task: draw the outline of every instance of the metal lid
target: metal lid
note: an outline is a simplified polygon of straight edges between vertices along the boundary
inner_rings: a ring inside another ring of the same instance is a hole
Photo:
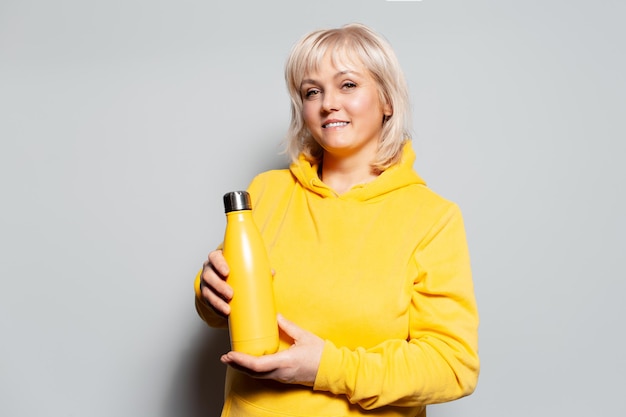
[[[223,198],[225,210],[226,213],[233,211],[247,210],[251,210],[251,202],[249,193],[245,191],[233,191],[225,194]]]

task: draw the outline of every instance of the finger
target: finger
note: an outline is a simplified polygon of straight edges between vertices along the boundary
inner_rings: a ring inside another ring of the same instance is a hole
[[[205,285],[201,287],[202,295],[206,303],[211,307],[219,314],[226,317],[230,314],[231,310],[230,305],[221,296],[217,294],[209,287]]]
[[[223,278],[219,276],[207,261],[201,276],[200,287],[201,294],[203,299],[206,304],[219,314],[225,317],[229,315],[231,310],[228,303],[233,295],[233,290],[231,286],[225,282]]]
[[[224,278],[228,276],[229,272],[229,267],[225,259],[221,250],[216,250],[211,252],[208,256],[208,261],[210,266],[220,275]]]
[[[201,278],[201,288],[208,287],[212,291],[216,293],[226,301],[232,299],[233,294],[233,290],[231,286],[225,281],[225,277],[221,276],[219,273],[211,263],[207,261],[205,264]]]
[[[232,286],[225,281],[214,272],[210,268],[202,274],[201,288],[208,288],[210,291],[215,293],[219,296],[225,301],[230,301],[233,296],[233,290]]]
[[[279,367],[280,359],[276,354],[257,356],[250,355],[239,352],[231,351],[221,357],[221,361],[226,364],[237,368],[253,375],[261,378],[274,371]]]

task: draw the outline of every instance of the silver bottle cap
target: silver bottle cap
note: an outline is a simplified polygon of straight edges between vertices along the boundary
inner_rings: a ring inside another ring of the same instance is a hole
[[[251,210],[251,202],[249,193],[245,191],[233,191],[225,194],[223,198],[225,210],[226,213],[233,211],[247,210]]]

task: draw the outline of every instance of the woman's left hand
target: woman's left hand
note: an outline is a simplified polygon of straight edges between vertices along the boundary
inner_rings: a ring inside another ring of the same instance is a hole
[[[231,351],[221,357],[222,362],[255,378],[276,380],[283,383],[313,386],[317,374],[324,345],[324,341],[316,335],[301,328],[289,321],[279,314],[278,319],[279,328],[294,341],[290,348],[276,353],[257,357],[239,352]]]

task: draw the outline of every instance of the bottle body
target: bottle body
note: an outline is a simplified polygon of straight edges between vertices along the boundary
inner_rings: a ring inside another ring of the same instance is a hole
[[[223,247],[223,253],[230,270],[227,282],[233,287],[233,297],[230,302],[231,312],[229,318],[229,326],[232,350],[257,356],[277,352],[279,343],[279,339],[273,290],[273,279],[265,245],[252,217],[252,211],[248,209],[231,211],[226,213],[227,221]]]

